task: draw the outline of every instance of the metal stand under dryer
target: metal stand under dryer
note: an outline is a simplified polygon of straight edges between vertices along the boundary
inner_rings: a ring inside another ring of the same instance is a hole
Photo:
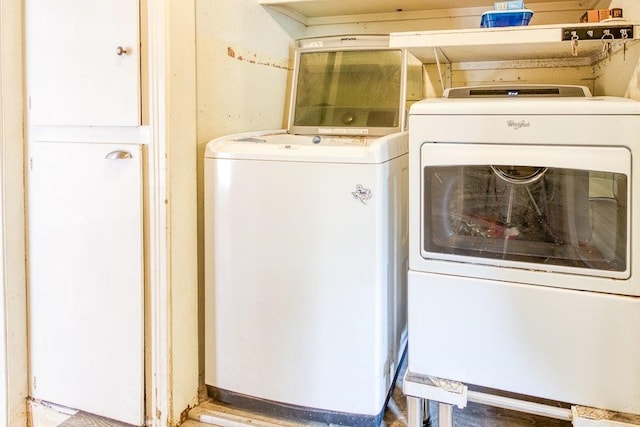
[[[574,427],[587,427],[596,425],[600,427],[627,427],[640,426],[640,416],[631,414],[622,414],[601,409],[576,405],[566,408],[503,396],[475,391],[468,390],[467,386],[459,382],[433,377],[416,374],[407,371],[404,378],[403,392],[407,395],[408,421],[408,427],[422,427],[429,424],[430,415],[428,407],[428,400],[434,400],[438,402],[438,427],[454,427],[454,405],[461,409],[466,407],[469,402],[551,418],[567,421],[571,421]]]

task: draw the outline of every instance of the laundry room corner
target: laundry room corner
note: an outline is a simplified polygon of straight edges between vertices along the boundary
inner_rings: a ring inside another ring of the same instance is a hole
[[[436,14],[415,14],[413,19],[403,19],[401,14],[385,20],[378,15],[341,16],[335,17],[318,16],[297,19],[295,14],[282,15],[280,6],[264,6],[272,2],[249,0],[234,3],[209,0],[196,0],[197,8],[196,16],[198,119],[198,191],[199,339],[200,385],[204,385],[205,346],[204,327],[216,322],[205,321],[204,291],[205,249],[204,218],[205,146],[208,142],[225,135],[237,134],[227,142],[245,146],[269,140],[270,134],[244,138],[237,133],[269,129],[275,131],[286,127],[288,101],[292,92],[293,47],[298,39],[344,34],[376,34],[430,30],[469,29],[476,27],[480,7],[461,8],[445,18]],[[423,94],[425,98],[440,98],[446,88],[492,84],[547,85],[580,84],[597,96],[606,95],[640,99],[640,45],[616,43],[612,50],[603,49],[599,57],[589,61],[572,59],[570,50],[564,51],[562,59],[539,58],[497,59],[482,61],[465,58],[457,59],[444,56],[423,63]],[[536,12],[536,25],[555,25],[559,22],[577,23],[586,6],[577,2],[565,2],[567,7],[557,11],[556,5],[541,5]],[[216,213],[218,217],[241,211],[255,201],[244,203],[255,188],[250,185],[259,176],[269,179],[276,174],[270,170],[246,180],[250,188],[232,210],[226,207]],[[640,18],[640,4],[614,0],[610,2],[590,2],[593,7],[606,3],[608,7],[624,6],[626,19],[633,20]],[[235,324],[245,320],[224,309],[227,323],[220,328],[237,331]],[[272,197],[269,207],[283,203]],[[306,2],[287,2],[304,8]],[[209,395],[203,386],[200,397],[205,398]],[[473,58],[472,48],[464,53]],[[270,227],[261,222],[262,231]],[[234,183],[244,180],[234,176]],[[260,198],[270,191],[262,191]],[[472,44],[468,38],[464,43]],[[216,181],[223,179],[216,175]]]
[[[291,71],[293,67],[293,40],[305,36],[306,28],[303,24],[276,12],[266,10],[257,0],[226,1],[212,0],[196,0],[196,55],[197,77],[197,133],[198,219],[199,323],[199,344],[200,385],[204,386],[204,302],[202,296],[204,292],[204,240],[203,236],[204,210],[203,188],[204,174],[203,160],[206,142],[223,135],[252,130],[285,128],[287,100],[291,85]]]

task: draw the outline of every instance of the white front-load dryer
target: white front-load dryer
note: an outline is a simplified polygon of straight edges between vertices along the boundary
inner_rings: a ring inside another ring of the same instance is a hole
[[[640,103],[626,98],[562,94],[566,91],[580,93],[580,87],[519,87],[455,88],[464,95],[425,100],[412,106],[410,116],[410,193],[409,197],[410,255],[408,279],[409,362],[403,385],[407,395],[463,406],[478,386],[494,395],[482,402],[504,403],[504,394],[518,394],[526,403],[511,406],[532,411],[531,401],[540,398],[598,410],[640,415],[640,279],[639,272],[640,215],[632,209],[640,197],[639,153]],[[436,378],[438,384],[455,384],[459,391],[469,386],[470,392],[439,394],[444,388],[424,386]]]

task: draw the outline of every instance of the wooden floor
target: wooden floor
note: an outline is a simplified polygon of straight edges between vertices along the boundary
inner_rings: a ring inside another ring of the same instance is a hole
[[[454,427],[572,427],[572,422],[564,421],[508,410],[473,403],[469,403],[467,407],[462,410],[454,408]],[[262,416],[256,415],[255,423],[248,419],[251,415],[218,402],[205,402],[190,413],[190,418],[197,421],[213,420],[214,425],[236,425],[244,419],[247,425],[255,425],[264,426],[268,425],[279,426],[303,425],[316,427],[327,425],[318,423],[309,423],[274,420],[270,423]],[[389,401],[382,424],[383,427],[400,427],[407,426],[406,398],[402,392],[402,379],[406,366],[405,362],[400,370],[396,384]],[[430,401],[430,427],[437,427],[438,423],[437,410],[437,404]],[[229,420],[229,424],[225,422],[215,422],[216,418],[221,421]],[[549,404],[557,404],[553,402],[543,402]]]
[[[554,427],[558,426],[571,427],[571,422],[563,421],[506,410],[473,403],[469,403],[464,410],[454,409],[454,427]],[[382,425],[386,427],[402,427],[407,426],[405,398],[397,387],[387,408]],[[126,424],[81,412],[68,419],[58,427],[132,427]],[[290,421],[273,420],[265,423],[264,418],[256,417],[261,418],[263,422],[257,423],[251,420],[247,420],[246,424],[236,420],[235,422],[210,424],[193,420],[183,425],[186,427],[204,427],[216,425],[267,425],[280,426],[297,424]],[[431,421],[429,426],[438,427],[437,406],[434,402],[430,402]],[[299,425],[309,425],[318,426],[318,423],[299,423]]]
[[[74,415],[61,424],[59,427],[133,427],[128,424],[108,419],[83,412],[79,412]]]
[[[469,403],[467,407],[463,409],[454,408],[454,427],[572,427],[572,422],[552,419],[515,411],[501,409],[473,403]],[[191,410],[190,415],[191,420],[184,427],[227,426],[251,425],[256,426],[326,426],[320,423],[308,423],[291,420],[280,420],[246,412],[215,402],[208,401]],[[402,377],[406,366],[402,365],[396,385],[389,400],[388,406],[383,419],[382,427],[402,427],[407,425],[406,399],[402,392]],[[64,421],[59,427],[131,427],[129,425],[84,413],[78,413]],[[436,402],[430,402],[430,427],[438,427],[437,406]]]
[[[30,418],[29,421],[29,427],[138,427],[121,422],[98,416],[66,407],[42,401],[38,401],[30,400],[29,405]]]

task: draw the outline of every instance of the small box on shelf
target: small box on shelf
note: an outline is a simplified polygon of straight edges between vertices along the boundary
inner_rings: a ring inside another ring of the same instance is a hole
[[[614,18],[623,18],[622,8],[615,8],[613,9],[597,9],[587,10],[581,17],[579,21],[585,23],[596,22],[600,22],[607,19]]]
[[[610,18],[623,18],[623,10],[620,8],[614,8],[610,9]]]

